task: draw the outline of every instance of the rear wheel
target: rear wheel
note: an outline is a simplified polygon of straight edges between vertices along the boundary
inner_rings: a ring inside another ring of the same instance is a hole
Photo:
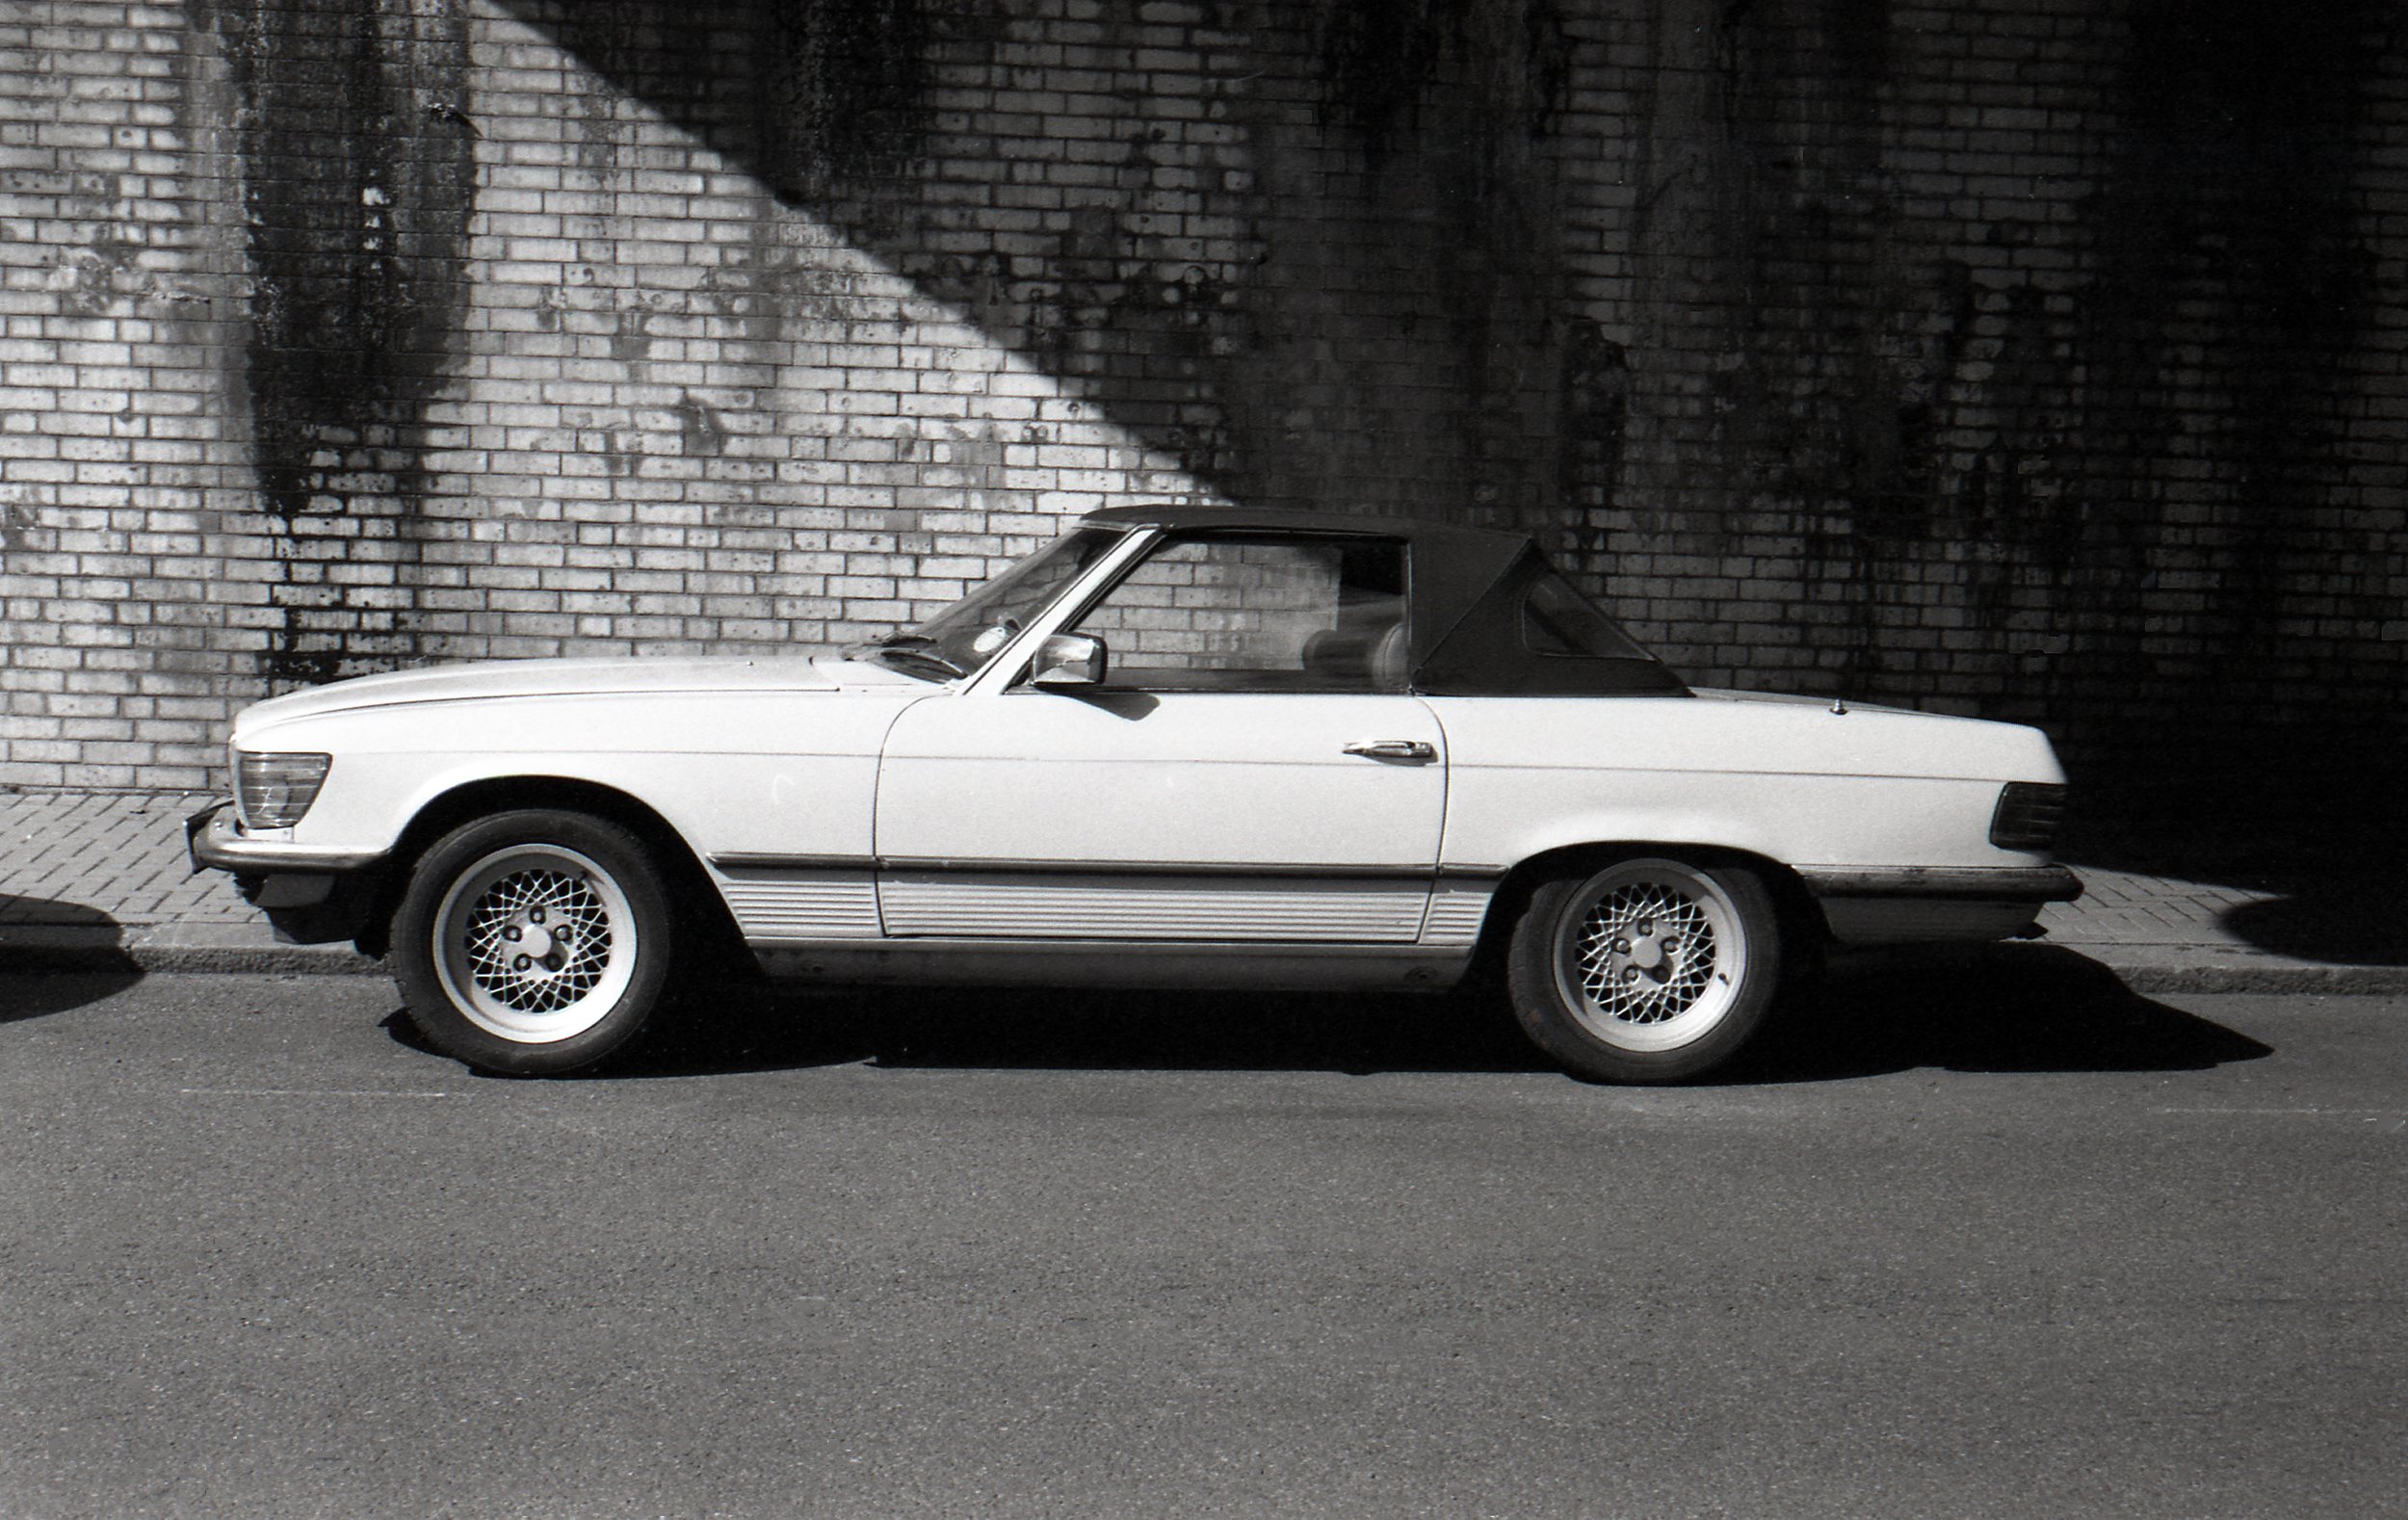
[[[430,1043],[481,1070],[521,1075],[556,1075],[594,1062],[635,1035],[651,1016],[666,985],[672,939],[671,917],[652,861],[637,837],[605,820],[566,811],[518,810],[472,822],[442,837],[421,857],[409,880],[394,927],[392,955],[409,1016]]]
[[[1563,878],[1538,887],[1514,931],[1508,957],[1508,983],[1517,1017],[1533,1041],[1575,1074],[1616,1083],[1664,1083],[1699,1076],[1732,1057],[1762,1026],[1780,980],[1779,919],[1769,893],[1757,874],[1739,866],[1701,867],[1652,855],[1618,861],[1583,878]]]

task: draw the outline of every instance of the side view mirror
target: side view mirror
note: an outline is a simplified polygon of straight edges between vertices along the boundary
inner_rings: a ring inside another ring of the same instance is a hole
[[[1101,685],[1108,670],[1108,647],[1101,638],[1070,634],[1054,634],[1044,639],[1031,667],[1030,684],[1044,689],[1068,689]]]

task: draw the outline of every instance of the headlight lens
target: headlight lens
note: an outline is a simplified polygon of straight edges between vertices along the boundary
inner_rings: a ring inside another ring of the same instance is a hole
[[[2054,842],[2065,811],[2068,788],[2060,784],[2016,782],[2005,784],[1997,802],[1989,832],[1990,841],[2001,849],[2023,852],[2047,852]]]
[[[293,826],[307,812],[320,792],[330,766],[330,756],[324,753],[256,753],[236,752],[236,804],[243,823],[249,828],[277,828]]]

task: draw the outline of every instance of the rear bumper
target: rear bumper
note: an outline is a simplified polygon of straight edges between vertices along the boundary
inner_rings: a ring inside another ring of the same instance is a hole
[[[1834,938],[1844,944],[1867,945],[1946,941],[1985,941],[2032,935],[2040,909],[2049,904],[2079,899],[2083,887],[2075,872],[2060,866],[1998,868],[1804,868],[1799,874],[1819,903]]]
[[[1820,900],[1912,898],[2029,903],[2034,905],[2078,899],[2083,890],[2079,877],[2068,868],[2055,865],[2040,867],[1971,868],[1878,867],[1807,867],[1799,871],[1809,890]]]

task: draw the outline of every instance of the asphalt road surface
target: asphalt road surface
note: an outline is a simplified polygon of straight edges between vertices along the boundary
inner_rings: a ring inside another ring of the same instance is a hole
[[[716,994],[691,1032],[598,1077],[551,1083],[483,1080],[411,1044],[388,983],[366,978],[0,978],[0,1516],[1271,1515],[2408,1515],[2408,1005],[2394,999],[2138,998],[2058,951],[1845,970],[1812,1025],[1719,1085],[1665,1091],[1589,1087],[1545,1071],[1497,1020],[1456,1002],[1255,997]]]

